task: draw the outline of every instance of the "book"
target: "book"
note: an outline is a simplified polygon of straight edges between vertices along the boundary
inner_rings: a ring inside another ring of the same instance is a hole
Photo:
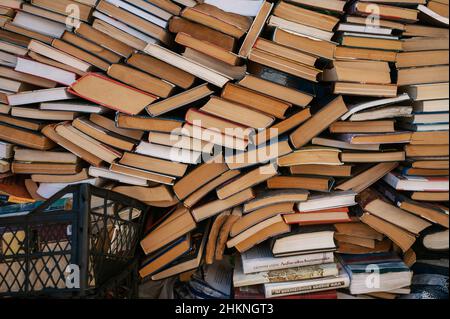
[[[143,50],[148,54],[163,61],[191,74],[219,87],[223,87],[228,81],[229,83],[229,78],[210,69],[206,68],[199,64],[191,61],[173,52],[155,44],[150,44]]]
[[[329,192],[333,189],[335,182],[334,178],[330,177],[302,176],[275,176],[267,180],[267,189],[301,189],[313,191]]]
[[[335,251],[336,247],[334,240],[334,230],[327,225],[324,226],[308,226],[294,229],[294,231],[288,234],[276,237],[272,241],[272,252],[275,257],[280,257],[296,255]]]
[[[135,88],[162,98],[165,98],[171,95],[175,88],[175,85],[161,80],[150,75],[127,66],[119,64],[113,64],[108,69],[107,74],[111,77]]]
[[[262,31],[266,21],[268,18],[272,10],[274,5],[264,0],[260,6],[259,6],[257,15],[256,16],[239,51],[239,55],[243,57],[247,57]],[[249,4],[249,2],[243,2]]]
[[[282,217],[279,215],[272,218],[266,220],[252,227],[233,238],[226,243],[228,248],[234,247],[241,253],[242,253],[248,250],[266,240],[275,236],[288,233],[291,231],[291,227],[285,223]]]
[[[202,187],[220,176],[228,171],[228,167],[224,164],[222,159],[219,156],[217,159],[213,159],[209,162],[207,162],[199,166],[186,175],[175,184],[173,189],[175,193],[180,200],[184,200],[190,195]]]
[[[9,105],[13,106],[17,106],[29,104],[46,102],[59,100],[69,100],[74,99],[74,96],[69,93],[68,92],[66,87],[62,87],[60,88],[46,89],[24,92],[22,92],[15,94],[8,95],[8,99]]]
[[[286,2],[280,2],[275,8],[274,15],[295,22],[302,22],[306,25],[318,28],[327,31],[332,31],[337,24],[339,19],[333,16],[324,14],[297,6],[291,4]]]
[[[209,56],[219,60],[229,65],[235,66],[241,63],[239,56],[218,46],[209,43],[205,41],[199,40],[185,33],[181,32],[176,35],[175,41],[179,44],[192,49],[195,49]]]
[[[369,189],[360,194],[360,198],[359,203],[364,210],[372,215],[382,219],[413,234],[418,235],[422,231],[432,225],[431,224],[416,216],[400,209],[384,200],[380,194],[375,191]]]
[[[276,98],[296,105],[306,107],[312,100],[312,96],[297,90],[291,89],[273,82],[268,81],[250,74],[244,77],[239,83],[239,85],[258,92],[267,94]]]
[[[290,154],[278,158],[278,164],[282,167],[288,167],[300,165],[329,165],[331,166],[336,165],[338,166],[343,164],[340,160],[340,156],[341,150],[332,148],[310,147],[305,148],[294,152]]]
[[[241,254],[243,269],[244,274],[249,274],[267,271],[281,270],[290,268],[310,266],[331,263],[335,260],[332,252],[312,254],[301,255],[286,257],[274,258],[271,251],[269,242],[265,242]]]
[[[336,188],[337,189],[344,191],[352,190],[357,193],[361,192],[368,188],[381,179],[388,173],[395,169],[398,165],[397,161],[392,163],[381,163],[372,167],[358,175],[338,185]]]
[[[276,28],[273,34],[272,40],[277,43],[303,52],[312,55],[317,56],[329,60],[333,60],[336,49],[336,45],[335,43],[311,38],[300,34],[278,28]]]
[[[406,177],[399,174],[395,172],[391,172],[384,177],[384,181],[386,182],[394,188],[398,190],[411,191],[448,191],[448,186],[447,184],[448,178],[428,177],[412,177],[410,176]]]
[[[26,147],[39,150],[48,150],[54,147],[55,145],[51,140],[39,133],[15,127],[0,123],[0,129],[1,127],[0,135],[0,139],[4,141],[9,142]]]
[[[298,281],[283,283],[270,283],[264,285],[266,298],[273,298],[285,296],[298,294],[309,293],[320,291],[332,290],[338,288],[347,288],[350,284],[350,279],[345,272],[340,272],[339,276],[335,277],[328,277],[320,279],[315,279],[302,281]]]
[[[180,17],[173,17],[169,22],[169,30],[173,33],[177,34],[183,32],[192,36],[196,38],[216,45],[221,47],[226,50],[231,51],[235,48],[236,44],[235,38],[220,32],[198,23],[196,23]]]
[[[151,187],[147,187],[147,185],[135,185],[131,186],[118,186],[113,188],[113,191],[127,196],[133,198],[140,200],[142,202],[150,204],[154,203],[163,202],[174,202],[174,198],[173,194],[170,189],[166,185],[162,185]],[[129,182],[124,184],[130,184]]]
[[[150,15],[146,14],[141,10],[127,4],[119,0],[110,0],[113,2],[102,0],[96,7],[97,10],[107,15],[115,17],[126,24],[153,38],[157,39],[166,44],[170,43],[170,34],[164,29],[166,24],[158,18],[154,17],[154,18]],[[147,19],[155,21],[161,22],[164,26],[154,24]],[[133,13],[127,10],[128,9],[134,11]]]
[[[170,97],[161,101],[154,103],[146,108],[146,110],[152,117],[159,116],[183,107],[187,105],[198,101],[210,96],[213,92],[208,86],[208,84],[204,84]]]
[[[244,213],[249,213],[262,208],[272,205],[291,202],[302,202],[307,200],[309,196],[309,192],[304,190],[273,190],[269,191],[259,191],[255,199],[249,202],[244,204]]]
[[[304,124],[291,134],[290,137],[291,142],[297,149],[305,145],[322,132],[331,124],[343,115],[348,111],[347,107],[342,98],[343,97],[336,97],[333,101],[323,108]]]
[[[314,82],[318,82],[320,76],[322,71],[313,67],[307,66],[300,63],[282,58],[258,49],[254,48],[249,56],[249,60],[253,62],[279,70],[288,74]]]
[[[81,60],[69,54],[58,49],[41,42],[33,40],[28,44],[28,49],[38,54],[61,63],[65,64],[84,72],[90,71],[92,69],[92,65]]]
[[[205,222],[198,229],[198,230],[192,233],[191,236],[193,242],[191,251],[175,260],[164,268],[163,270],[157,273],[152,276],[152,280],[161,280],[199,267],[201,263],[202,259],[204,255],[204,251],[206,244],[208,236],[209,222]]]
[[[251,25],[251,19],[232,13],[226,12],[214,6],[206,4],[201,4],[194,7],[187,7],[182,11],[181,16],[187,19],[204,25],[238,39],[242,37],[247,32]]]
[[[232,225],[230,232],[230,236],[234,237],[246,230],[267,219],[274,217],[278,215],[286,215],[294,213],[294,206],[292,202],[270,205],[254,211],[243,216]]]
[[[140,242],[141,247],[147,255],[154,252],[168,244],[174,240],[188,233],[196,228],[196,224],[188,210],[182,207],[181,207],[165,215],[159,223],[155,225],[153,230]]]
[[[195,208],[192,210],[192,214],[197,222],[199,222],[210,217],[214,216],[223,211],[234,207],[244,203],[255,198],[254,191],[250,188],[238,193],[225,199],[221,200],[216,200]]]
[[[76,81],[76,74],[68,71],[64,70],[42,63],[23,58],[18,58],[15,67],[15,71],[24,73],[31,76],[42,77],[47,80],[63,84],[64,85],[70,85]]]
[[[106,107],[121,111],[124,113],[134,115],[139,113],[147,106],[157,100],[157,97],[130,87],[100,75],[92,73],[90,73],[81,78],[71,85],[69,92],[83,98]]]
[[[153,254],[147,257],[142,263],[141,269],[139,271],[139,275],[143,278],[151,275],[159,270],[179,257],[189,252],[191,248],[191,239],[190,234],[181,237],[168,246]]]
[[[250,286],[268,283],[278,282],[297,281],[334,276],[338,276],[338,269],[336,264],[327,264],[286,269],[284,270],[277,270],[244,275],[241,262],[238,262],[234,271],[233,278],[233,284],[235,288],[246,286]]]
[[[275,122],[275,118],[273,116],[269,116],[260,112],[240,105],[236,103],[233,103],[223,99],[212,96],[208,103],[203,106],[200,111],[214,115],[242,125],[248,127],[258,129],[267,128]]]
[[[351,283],[349,289],[352,294],[366,293],[380,291],[390,291],[410,286],[412,279],[412,272],[399,257],[388,253],[383,254],[351,256],[349,255],[342,255],[341,258],[344,268],[348,273],[351,279]],[[380,272],[380,285],[372,285],[370,286],[366,284],[369,275],[366,271],[368,264],[375,265],[377,266]]]
[[[344,207],[344,208],[331,209],[304,213],[300,213],[282,216],[287,224],[297,224],[301,226],[342,223],[350,222],[351,220],[348,213],[349,209]]]
[[[132,153],[125,153],[121,159],[120,158],[119,164],[153,172],[166,175],[177,177],[181,177],[185,175],[187,168],[187,164],[178,163],[174,163],[170,161],[165,160]]]
[[[344,191],[342,192],[335,192],[330,194],[324,195],[319,195],[311,196],[307,201],[301,202],[297,204],[297,208],[299,212],[306,212],[313,211],[343,207],[348,207],[356,205],[356,197],[357,193],[350,191]]]

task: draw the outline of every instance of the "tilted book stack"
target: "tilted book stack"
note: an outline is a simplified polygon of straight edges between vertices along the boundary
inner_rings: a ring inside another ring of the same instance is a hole
[[[351,0],[295,0],[277,1],[255,0],[29,0],[0,0],[0,215],[28,213],[19,210],[42,202],[70,184],[88,183],[138,199],[153,208],[140,244],[144,254],[139,273],[142,283],[178,276],[183,281],[198,282],[202,267],[221,268],[233,254],[236,258],[233,280],[234,298],[338,299],[343,298],[394,298],[411,293],[412,265],[420,255],[419,244],[448,254],[448,242],[442,236],[448,228],[448,112],[449,102],[448,69],[448,0]],[[381,271],[382,286],[368,287],[364,285],[374,263]],[[190,289],[192,298],[205,297],[204,293]],[[221,291],[219,295],[233,295],[233,291]]]

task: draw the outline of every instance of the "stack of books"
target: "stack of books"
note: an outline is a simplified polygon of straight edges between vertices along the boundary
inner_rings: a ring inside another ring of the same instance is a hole
[[[427,232],[427,247],[449,248],[442,236],[449,227],[448,202],[448,111],[449,99],[448,60],[448,3],[443,0],[368,1],[314,0],[267,1],[263,0],[58,0],[0,0],[0,201],[6,214],[39,203],[71,184],[88,183],[135,198],[153,207],[140,245],[144,254],[139,275],[144,283],[181,275],[183,282],[193,280],[178,294],[211,284],[200,278],[201,268],[220,269],[231,254],[235,256],[234,278],[209,296],[243,298],[392,298],[409,293],[419,239]],[[382,271],[382,286],[364,287],[371,260]],[[66,9],[75,6],[77,15]]]

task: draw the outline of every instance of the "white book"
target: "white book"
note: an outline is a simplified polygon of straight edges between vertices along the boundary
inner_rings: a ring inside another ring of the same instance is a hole
[[[352,105],[349,106],[349,111],[341,117],[341,120],[344,121],[348,119],[354,114],[361,111],[381,106],[385,106],[411,100],[410,96],[406,93],[403,94],[393,98],[378,99],[376,100],[367,101]]]
[[[148,54],[154,57],[172,65],[195,76],[219,87],[222,87],[232,79],[223,75],[201,65],[178,54],[160,46],[156,44],[150,44],[143,50]]]
[[[50,46],[41,42],[35,40],[31,40],[29,44],[28,49],[36,53],[48,58],[56,61],[70,66],[84,72],[90,71],[92,69],[92,65],[64,52]]]
[[[338,27],[337,31],[346,32],[367,33],[371,34],[384,35],[392,35],[393,31],[392,29],[386,28],[377,27],[366,25],[360,25],[348,23],[340,23]]]
[[[163,28],[167,28],[168,24],[168,22],[145,11],[124,1],[118,0],[105,0],[105,1],[114,5],[147,21],[159,26]]]
[[[312,211],[329,209],[336,208],[353,206],[357,204],[356,199],[357,193],[350,191],[345,191],[343,192],[335,192],[330,194],[324,195],[318,195],[310,197],[307,201],[298,203],[297,206],[299,212],[307,212]]]
[[[397,190],[405,191],[422,192],[449,192],[449,181],[448,177],[444,178],[429,178],[417,176],[402,176],[391,172],[384,177],[384,181]]]
[[[8,98],[9,104],[13,106],[31,104],[51,101],[66,100],[74,99],[74,96],[67,92],[67,88],[63,87],[58,88],[39,90],[31,91],[14,94],[9,95]]]
[[[89,179],[78,182],[72,183],[40,183],[40,184],[36,192],[39,195],[45,199],[48,199],[62,190],[68,186],[72,185],[85,184],[90,184],[94,186],[97,186],[101,180],[94,178],[90,179]],[[67,194],[70,195],[72,194]]]
[[[138,7],[143,10],[151,14],[164,20],[169,21],[173,16],[174,15],[170,13],[145,0],[124,0],[127,2],[134,5],[136,7]]]
[[[227,12],[238,14],[244,16],[255,17],[258,13],[264,1],[265,0],[225,0],[227,1],[219,0],[204,0],[204,3],[212,5],[217,7]]]
[[[111,171],[107,168],[100,168],[91,166],[89,169],[89,175],[96,178],[102,178],[117,181],[121,183],[136,186],[148,186],[148,184],[147,180],[118,173],[113,172]]]
[[[130,27],[123,23],[100,12],[96,10],[93,14],[93,16],[122,31],[126,33],[147,43],[155,43],[158,41],[157,40],[135,29]]]
[[[153,143],[141,142],[136,149],[136,153],[149,156],[171,161],[176,162],[190,164],[198,164],[201,159],[202,153],[188,150],[166,146],[154,144]]]
[[[266,241],[265,243],[258,245],[243,253],[241,255],[243,270],[244,274],[249,274],[267,271],[278,270],[297,267],[309,266],[334,262],[334,252],[325,252],[310,254],[292,256],[276,258],[273,255],[271,250],[270,243]]]
[[[32,60],[27,59],[23,58],[18,58],[15,70],[16,71],[40,77],[68,86],[72,85],[76,80],[77,74],[52,66]]]
[[[394,40],[399,40],[399,37],[397,36],[386,35],[372,34],[364,33],[348,32],[344,32],[343,35],[346,36],[358,37],[365,38],[377,39]]]
[[[286,20],[276,16],[271,16],[268,23],[270,26],[278,28],[298,34],[322,40],[329,41],[333,38],[334,34],[333,32],[329,32],[325,31],[312,27]]]
[[[295,281],[334,276],[339,275],[339,270],[336,263],[323,264],[311,266],[295,267],[278,270],[273,270],[249,274],[244,274],[241,260],[238,258],[233,275],[233,286],[236,288],[270,283]]]
[[[5,159],[7,159],[12,158],[13,154],[13,149],[14,145],[9,143],[3,142],[0,141],[0,158]]]
[[[55,38],[61,38],[64,33],[67,29],[65,24],[63,24],[53,21],[34,15],[24,12],[18,11],[12,23],[12,24],[25,29],[40,33],[41,34]]]
[[[89,113],[100,114],[106,112],[107,109],[99,105],[82,101],[73,100],[75,101],[68,101],[46,102],[40,104],[40,110],[66,111],[72,112]]]
[[[342,270],[339,276],[327,277],[318,279],[314,279],[301,281],[297,281],[281,283],[270,283],[264,285],[265,293],[266,298],[273,298],[294,295],[310,293],[330,290],[341,289],[349,287],[350,283],[350,279],[347,273]]]
[[[435,12],[430,9],[424,5],[419,5],[417,9],[433,22],[438,22],[439,24],[443,24],[447,26],[449,25],[449,18],[444,16],[442,16]]]

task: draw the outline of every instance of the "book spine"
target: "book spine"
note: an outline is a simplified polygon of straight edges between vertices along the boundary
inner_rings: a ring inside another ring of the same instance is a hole
[[[325,253],[309,255],[297,256],[286,258],[272,258],[268,259],[246,260],[243,261],[243,269],[245,274],[249,274],[254,273],[274,270],[278,270],[297,267],[317,265],[319,264],[332,263],[334,262],[334,255],[331,251],[331,253]]]
[[[305,284],[305,282],[301,282],[293,283],[289,286],[285,287],[278,287],[273,285],[265,284],[265,292],[266,298],[273,298],[293,295],[310,293],[343,288],[349,287],[350,282],[348,277],[344,278],[340,277],[338,278],[334,278],[328,281],[312,283]]]

